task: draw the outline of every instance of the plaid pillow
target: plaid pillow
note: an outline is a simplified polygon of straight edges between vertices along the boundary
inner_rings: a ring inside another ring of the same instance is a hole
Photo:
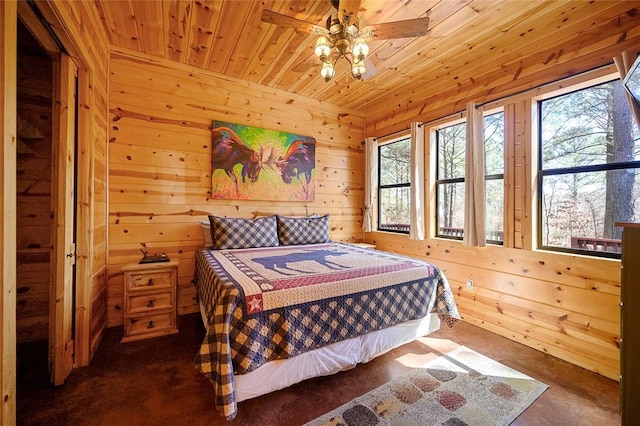
[[[329,241],[328,215],[320,216],[312,216],[305,218],[295,218],[285,217],[277,215],[278,238],[281,245],[290,245],[309,244],[324,243]]]
[[[259,247],[267,247],[278,246],[277,223],[275,216],[263,217],[255,219],[233,218],[229,218],[213,216],[209,216],[212,229],[213,249],[235,249]]]

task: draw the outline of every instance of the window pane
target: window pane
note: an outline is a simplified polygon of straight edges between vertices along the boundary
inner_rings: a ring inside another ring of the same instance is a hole
[[[638,131],[634,124],[625,91],[619,79],[610,82],[546,100],[541,102],[542,169],[562,168],[640,160],[640,150],[638,146]]]
[[[485,185],[486,191],[485,195],[486,199],[486,239],[493,241],[503,241],[504,188],[504,179],[493,179],[491,180],[486,180]]]
[[[380,218],[379,229],[402,231],[408,232],[410,224],[410,187],[399,187],[395,188],[380,188]]]
[[[438,165],[437,172],[438,174],[437,179],[442,179],[463,178],[465,171],[465,152],[466,130],[466,122],[438,129],[436,133],[438,150],[438,155],[437,159]]]
[[[621,228],[615,227],[616,221],[640,221],[639,208],[633,208],[640,203],[640,169],[624,169],[607,171],[546,176],[543,179],[542,216],[542,245],[586,250],[620,252]],[[620,190],[620,188],[629,188],[629,190]]]
[[[446,183],[437,185],[438,212],[437,223],[437,235],[460,237],[461,239],[463,235],[464,219],[464,183]]]
[[[410,151],[410,139],[406,139],[379,146],[380,164],[380,185],[390,185],[410,182],[410,162],[411,158]]]
[[[492,114],[484,117],[485,158],[485,175],[504,174],[504,112]]]

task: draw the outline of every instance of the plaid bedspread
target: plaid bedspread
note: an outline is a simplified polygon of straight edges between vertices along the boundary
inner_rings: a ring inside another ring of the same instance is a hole
[[[411,320],[421,318],[434,311],[449,327],[460,319],[448,282],[442,273],[432,264],[393,254],[340,243],[321,244],[234,250],[197,250],[195,281],[199,298],[205,309],[208,320],[208,330],[196,358],[197,368],[211,380],[214,386],[217,409],[228,419],[234,418],[237,411],[234,392],[234,375],[247,373],[272,360],[289,358],[326,345]]]

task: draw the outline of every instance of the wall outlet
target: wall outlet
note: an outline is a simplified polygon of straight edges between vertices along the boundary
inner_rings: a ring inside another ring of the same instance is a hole
[[[469,279],[467,279],[466,282],[466,287],[469,288],[473,288],[474,284],[473,280]]]

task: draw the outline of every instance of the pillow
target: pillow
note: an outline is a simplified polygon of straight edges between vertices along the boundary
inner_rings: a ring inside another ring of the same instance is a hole
[[[267,247],[278,246],[277,221],[275,216],[261,217],[256,219],[234,218],[228,218],[209,215],[209,218],[212,229],[213,249],[234,249],[258,247]]]
[[[281,216],[277,215],[278,238],[280,245],[288,245],[313,244],[329,242],[329,232],[328,221],[329,217],[328,214],[323,216],[312,216],[304,218],[294,218]]]
[[[205,244],[205,248],[213,248],[212,237],[210,222],[208,221],[200,221],[199,223],[203,233]]]

